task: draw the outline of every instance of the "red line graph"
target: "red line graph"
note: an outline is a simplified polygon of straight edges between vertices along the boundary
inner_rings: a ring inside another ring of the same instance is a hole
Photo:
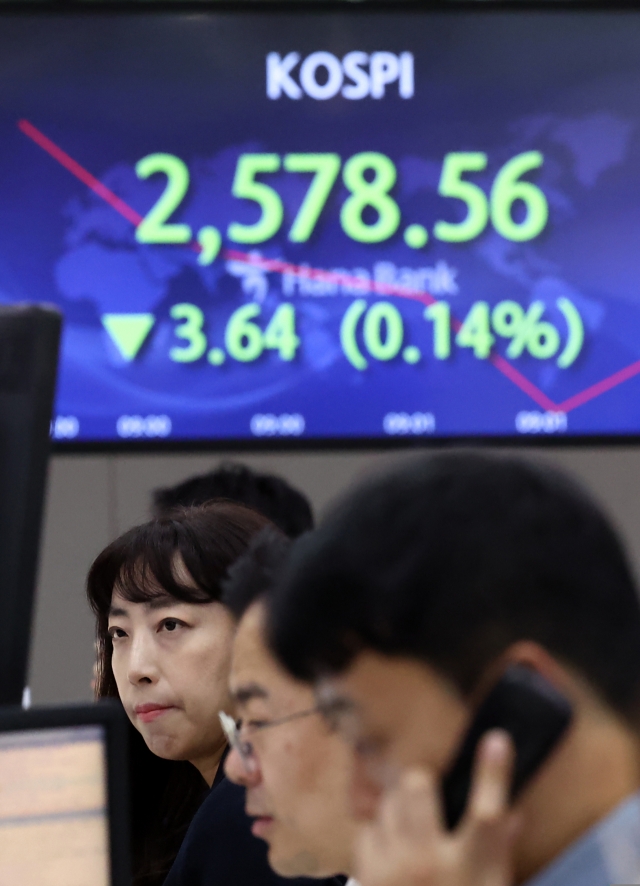
[[[20,120],[17,125],[20,130],[76,177],[110,205],[126,219],[137,227],[142,222],[143,217],[105,186],[72,158],[56,145],[27,120]]]
[[[640,361],[637,361],[607,377],[599,382],[565,400],[557,408],[561,411],[568,412],[603,394],[640,373]]]
[[[371,292],[381,295],[405,298],[431,305],[438,300],[429,293],[401,285],[368,280],[343,273],[294,265],[281,260],[265,258],[226,248],[222,253],[225,258],[247,264],[268,272],[292,275],[339,285],[346,285],[355,290],[362,289],[363,294]],[[640,360],[620,370],[582,391],[557,404],[513,366],[507,359],[494,352],[487,358],[493,366],[544,410],[567,413],[640,374]],[[127,220],[136,227],[143,221],[143,217],[28,121],[23,119],[17,122],[18,128],[29,138]],[[452,328],[457,332],[463,323],[452,316]],[[201,252],[201,246],[195,240],[188,246],[197,252]]]

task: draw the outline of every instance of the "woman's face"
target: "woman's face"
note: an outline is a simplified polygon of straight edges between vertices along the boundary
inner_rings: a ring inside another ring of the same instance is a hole
[[[113,642],[112,668],[122,703],[135,728],[139,730],[151,751],[162,758],[191,761],[209,781],[208,774],[218,761],[224,742],[217,714],[229,704],[228,679],[234,622],[227,609],[218,602],[199,604],[184,603],[168,595],[143,603],[130,603],[116,589],[113,593],[109,618],[109,632]]]

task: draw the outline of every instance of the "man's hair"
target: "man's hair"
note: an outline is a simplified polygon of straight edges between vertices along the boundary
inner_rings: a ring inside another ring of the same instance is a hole
[[[192,477],[175,486],[155,490],[153,494],[153,512],[156,517],[166,516],[177,508],[204,504],[214,499],[225,499],[246,505],[266,516],[288,536],[294,538],[313,528],[313,515],[310,503],[306,497],[282,478],[274,475],[255,472],[245,465],[231,462],[224,462],[212,472]]]
[[[339,506],[315,532],[295,543],[280,581],[270,601],[270,635],[274,651],[292,674],[307,681],[327,672],[343,672],[362,648],[422,660],[450,679],[465,696],[474,690],[486,667],[517,640],[532,639],[581,674],[611,707],[635,722],[640,678],[640,606],[623,547],[604,515],[581,489],[559,472],[512,458],[497,458],[465,453],[423,457],[363,486]]]
[[[229,609],[238,621],[240,620],[248,608],[255,602],[266,597],[272,589],[277,578],[283,567],[292,543],[290,539],[273,527],[266,527],[253,538],[247,549],[228,570],[228,576],[222,585],[223,591],[221,600]]]

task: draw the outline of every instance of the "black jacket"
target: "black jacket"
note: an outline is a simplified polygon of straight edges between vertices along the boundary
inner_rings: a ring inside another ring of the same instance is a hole
[[[344,881],[344,877],[321,880],[301,878],[283,878],[272,872],[267,860],[267,844],[252,835],[250,830],[251,820],[244,811],[245,789],[229,781],[222,773],[221,765],[216,781],[193,819],[174,863],[163,886],[315,886],[340,886]]]

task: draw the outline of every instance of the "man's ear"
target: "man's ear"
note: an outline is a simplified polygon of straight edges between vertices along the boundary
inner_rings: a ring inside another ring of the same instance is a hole
[[[496,679],[508,666],[518,664],[528,667],[537,672],[570,699],[580,691],[581,681],[577,674],[567,667],[544,647],[535,641],[527,640],[522,640],[514,643],[501,654],[495,665]]]

